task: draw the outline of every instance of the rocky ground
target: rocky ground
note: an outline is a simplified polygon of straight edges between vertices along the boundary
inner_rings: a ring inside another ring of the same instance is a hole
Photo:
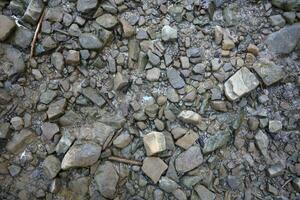
[[[21,199],[74,200],[95,199],[134,200],[146,199],[163,200],[191,200],[272,199],[289,200],[300,199],[300,41],[300,0],[294,0],[205,0],[21,0],[0,0],[0,199],[7,200]]]

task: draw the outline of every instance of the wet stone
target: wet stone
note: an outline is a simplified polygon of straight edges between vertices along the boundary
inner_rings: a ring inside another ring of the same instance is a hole
[[[48,177],[48,178],[52,179],[52,178],[56,177],[56,176],[59,172],[61,168],[61,164],[59,159],[52,155],[48,156],[44,161],[43,164],[43,168],[45,172],[45,173]]]
[[[143,162],[142,171],[156,184],[159,180],[162,174],[166,171],[168,167],[164,162],[164,161],[159,158],[155,157],[146,157]]]
[[[193,146],[188,149],[180,154],[179,155],[175,160],[175,167],[178,173],[185,173],[199,166],[203,163],[203,158],[200,147],[196,146]]]

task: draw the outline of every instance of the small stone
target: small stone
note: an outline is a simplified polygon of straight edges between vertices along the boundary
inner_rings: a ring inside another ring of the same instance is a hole
[[[179,188],[179,185],[174,181],[166,176],[163,176],[159,181],[159,187],[166,192],[170,193],[174,191],[178,188]]]
[[[223,112],[227,112],[228,109],[227,108],[226,102],[224,101],[211,101],[211,104],[212,108],[216,110],[217,111]]]
[[[99,159],[101,152],[101,147],[97,144],[93,142],[89,142],[75,143],[69,150],[65,155],[63,159],[61,164],[61,168],[64,170],[75,167],[87,167],[92,165]]]
[[[87,88],[82,88],[81,93],[95,104],[100,107],[103,107],[106,103],[106,102],[102,96],[100,96],[96,90],[90,87],[85,87]]]
[[[196,146],[193,146],[188,149],[180,154],[179,154],[175,160],[175,167],[178,173],[185,173],[192,170],[197,167],[201,165],[203,162],[203,158],[200,147]]]
[[[35,80],[42,80],[43,78],[43,76],[41,72],[39,71],[41,70],[36,69],[32,69],[32,75],[34,76]]]
[[[267,187],[267,191],[274,195],[278,195],[278,190],[275,188],[277,187],[275,187],[269,183],[268,183]]]
[[[44,161],[43,164],[43,168],[45,172],[45,174],[49,177],[47,178],[53,179],[59,172],[61,168],[61,164],[59,159],[52,155],[48,156]]]
[[[88,13],[93,10],[96,9],[98,4],[98,0],[78,0],[77,3],[77,9],[79,12]]]
[[[179,115],[177,117],[182,121],[186,123],[189,123],[194,125],[198,125],[201,121],[202,118],[201,117],[199,114],[191,110],[185,110],[181,111]]]
[[[203,63],[200,63],[196,64],[193,68],[193,72],[196,74],[204,74],[206,69],[206,65],[202,64]]]
[[[269,141],[267,136],[268,135],[264,134],[260,129],[257,134],[255,136],[256,143],[259,149],[263,155],[263,156],[267,158],[268,156],[268,152],[267,154]]]
[[[278,176],[282,175],[284,172],[284,166],[283,168],[282,164],[278,163],[276,164],[275,164],[271,166],[267,169],[268,176],[272,178]]]
[[[167,71],[167,76],[169,81],[173,88],[178,89],[180,89],[184,87],[185,86],[185,82],[183,78],[181,77],[179,72],[173,68],[168,68]]]
[[[181,58],[180,56],[181,67],[184,69],[188,69],[190,67],[189,58],[188,57],[182,56]]]
[[[117,72],[116,76],[115,74],[114,83],[114,89],[117,90],[121,90],[129,84],[127,83],[129,83],[127,78],[119,72]]]
[[[293,188],[294,187],[297,192],[300,192],[300,178],[298,177],[297,178],[293,178],[295,179],[292,181]]]
[[[234,48],[235,46],[234,42],[232,40],[228,39],[224,39],[222,43],[222,49],[225,50],[230,50]]]
[[[269,131],[272,133],[277,133],[282,130],[282,125],[281,121],[277,120],[270,120],[269,123]]]
[[[199,137],[199,136],[196,132],[192,131],[187,132],[183,137],[182,137],[176,141],[176,145],[181,147],[186,150],[187,149],[192,146]]]
[[[281,27],[285,26],[286,23],[284,19],[281,15],[272,15],[274,16],[270,16],[271,25],[273,26],[277,26]]]
[[[100,25],[105,28],[110,29],[117,25],[118,23],[118,21],[116,17],[110,14],[104,14],[102,15],[96,19],[96,22]]]
[[[225,132],[220,131],[214,135],[210,136],[204,141],[204,145],[203,152],[205,154],[210,153],[222,147],[228,143],[230,139],[231,135],[229,131],[226,130]]]
[[[149,50],[147,54],[148,56],[149,62],[154,66],[156,66],[160,64],[160,57],[153,53]]]
[[[179,95],[174,88],[170,87],[166,90],[168,91],[166,93],[167,99],[171,102],[176,103],[180,101],[180,97]]]
[[[201,200],[215,200],[216,196],[216,195],[205,187],[205,186],[199,184],[195,186],[195,191],[196,191],[198,195]]]
[[[51,64],[55,66],[54,67],[59,71],[62,71],[64,67],[64,58],[62,54],[58,52],[54,52],[51,56]]]
[[[295,22],[296,18],[296,13],[294,12],[284,12],[283,15],[284,19],[288,22],[286,23],[293,24]]]
[[[11,97],[7,91],[3,89],[0,88],[0,104],[3,105],[9,103],[11,99]]]
[[[215,58],[211,60],[211,63],[212,71],[217,71],[221,68],[223,64],[221,60],[217,58]]]
[[[149,70],[147,70],[146,76],[147,80],[152,81],[158,81],[160,77],[160,69],[158,68],[153,68]]]
[[[155,118],[159,109],[158,105],[156,104],[149,104],[151,105],[147,105],[144,110],[146,115],[150,117],[151,118]]]
[[[6,139],[8,133],[10,129],[9,126],[11,125],[8,123],[0,123],[0,139]]]
[[[249,44],[248,48],[247,46],[247,50],[250,54],[251,53],[256,56],[257,55],[258,55],[259,50],[257,46],[253,44]]]
[[[239,98],[245,94],[255,89],[259,84],[259,82],[253,73],[252,73],[245,67],[243,67],[227,80],[224,85],[225,89],[225,94],[229,100],[233,101]]]
[[[34,140],[36,136],[34,132],[32,130],[28,129],[22,129],[19,134],[14,134],[13,138],[7,143],[6,148],[9,152],[13,153],[17,153],[21,152],[24,148]]]
[[[16,26],[15,21],[4,15],[0,15],[0,41],[3,41],[7,39],[10,35]]]
[[[57,145],[56,144],[55,150],[58,155],[63,154],[65,154],[69,148],[72,144],[75,139],[75,137],[68,131],[64,131],[61,138],[60,139]]]
[[[79,42],[82,47],[82,48],[92,50],[98,50],[103,48],[104,47],[103,43],[99,40],[97,36],[91,33],[84,33],[79,36]]]
[[[73,50],[69,50],[67,56],[65,60],[66,60],[66,64],[71,65],[76,65],[80,64],[80,52],[78,51]]]
[[[41,94],[40,98],[40,102],[44,104],[48,104],[52,102],[57,96],[57,92],[53,90],[47,90]]]
[[[256,72],[266,85],[269,86],[281,80],[284,76],[284,72],[283,67],[275,64],[274,62],[268,61],[265,60],[258,63],[255,63],[253,67]]]
[[[10,165],[8,168],[10,175],[14,177],[18,175],[20,173],[21,169],[21,167],[17,165]]]
[[[57,101],[50,104],[48,109],[47,112],[48,117],[50,120],[55,119],[59,117],[64,114],[64,112],[66,105],[67,104],[66,99],[61,99]]]
[[[164,122],[158,119],[155,119],[154,121],[155,127],[156,127],[158,131],[163,131],[165,127]]]
[[[174,190],[172,193],[174,197],[178,200],[187,200],[187,198],[186,194],[183,190],[178,188],[179,189]]]
[[[56,133],[57,134],[60,131],[58,125],[54,123],[53,123],[46,122],[42,124],[41,128],[43,137],[47,139],[48,140],[52,140],[52,139]]]
[[[200,48],[194,47],[190,47],[192,48],[188,48],[186,52],[186,53],[189,58],[197,58],[202,56],[202,50]]]
[[[130,23],[123,19],[120,19],[120,23],[122,24],[123,32],[125,37],[128,38],[134,35],[135,31],[133,26],[129,24]]]
[[[131,134],[125,133],[120,134],[113,142],[113,145],[116,146],[116,147],[121,149],[126,147],[127,146],[131,143],[132,139],[130,135]]]
[[[23,20],[30,23],[30,24],[35,25],[38,21],[44,8],[44,4],[42,0],[30,0],[26,10],[22,18],[22,20]]]
[[[259,125],[259,120],[258,119],[254,117],[250,117],[248,120],[248,125],[250,130],[252,131],[256,131],[258,129]]]
[[[171,132],[174,138],[174,139],[178,139],[179,138],[186,134],[188,130],[180,127],[177,127],[173,129],[172,130]]]
[[[22,118],[20,117],[13,117],[10,122],[12,126],[14,129],[15,130],[21,130],[24,126],[24,122]]]
[[[33,32],[30,30],[21,26],[19,27],[17,27],[12,39],[12,43],[17,46],[25,50],[26,49],[30,46],[33,36]],[[1,24],[0,26],[1,28]]]
[[[155,157],[146,157],[143,162],[142,169],[143,172],[156,184],[159,180],[162,174],[167,170],[168,166],[168,165],[165,164],[164,161],[159,158]]]
[[[162,28],[161,37],[162,35],[162,40],[165,41],[169,41],[176,40],[177,38],[177,30],[167,25],[166,25]]]
[[[219,45],[220,45],[223,39],[223,28],[217,25],[218,26],[215,26],[214,32],[214,36],[216,44]]]
[[[163,151],[166,150],[166,141],[165,137],[163,133],[159,132],[152,131],[143,137],[144,146],[146,150],[147,155],[150,156],[152,155]]]

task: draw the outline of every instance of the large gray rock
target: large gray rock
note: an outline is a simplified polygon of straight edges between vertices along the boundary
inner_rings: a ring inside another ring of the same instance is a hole
[[[230,132],[228,131],[224,131],[226,132],[219,132],[214,135],[209,137],[204,141],[204,145],[203,152],[205,154],[212,152],[222,147],[228,143],[230,139]]]
[[[189,171],[197,167],[203,163],[203,158],[200,147],[198,146],[192,146],[187,150],[178,155],[178,156],[175,160],[175,165],[177,172],[182,173],[188,172]]]
[[[269,50],[277,54],[288,54],[294,50],[300,40],[300,33],[299,35],[300,29],[300,22],[296,24],[289,26],[287,26],[284,28],[280,30],[269,35],[265,42]]]
[[[101,152],[101,147],[97,144],[95,142],[89,141],[85,141],[87,142],[79,142],[74,144],[65,155],[63,159],[61,164],[61,168],[64,170],[75,167],[87,167],[92,165],[99,159]]]
[[[168,68],[167,71],[167,76],[171,85],[176,89],[180,89],[184,87],[185,86],[185,82],[183,78],[181,77],[179,72],[173,68]]]
[[[283,78],[284,76],[284,74],[283,67],[275,64],[274,62],[268,61],[262,61],[257,63],[255,63],[253,68],[267,86],[269,86],[277,82]]]
[[[253,73],[252,73],[245,67],[243,67],[227,80],[224,85],[225,89],[225,94],[229,100],[235,100],[241,97],[247,93],[253,90],[259,85],[259,81],[258,80]]]
[[[44,6],[43,0],[31,0],[26,10],[22,19],[23,20],[34,25],[35,24],[37,23],[40,17],[43,10]]]
[[[91,33],[84,33],[79,36],[79,41],[81,46],[86,49],[93,50],[98,50],[103,48],[104,47],[103,43],[99,40],[97,36]]]
[[[95,174],[95,176],[94,178],[97,184],[98,188],[98,189],[103,196],[109,199],[113,199],[115,196],[116,191],[116,187],[118,182],[119,177],[117,172],[112,162],[107,161],[103,164],[100,164]]]
[[[98,0],[78,0],[77,3],[77,10],[80,12],[87,13],[91,11],[96,8],[98,4]]]
[[[286,10],[294,10],[294,9],[299,11],[300,9],[300,1],[298,0],[272,0],[272,5],[274,5],[276,7]]]
[[[14,29],[16,25],[15,22],[15,21],[8,17],[4,15],[0,15],[0,41],[2,41],[6,40],[11,33]]]

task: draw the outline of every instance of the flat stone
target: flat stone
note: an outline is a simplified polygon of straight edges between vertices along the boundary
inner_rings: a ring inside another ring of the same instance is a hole
[[[147,80],[152,81],[158,81],[160,77],[160,72],[162,71],[158,68],[153,68],[149,70],[147,70],[146,76]]]
[[[201,200],[215,200],[216,196],[212,191],[208,190],[205,186],[199,184],[194,187],[196,188],[194,188],[198,195]]]
[[[149,156],[163,151],[166,150],[166,141],[165,137],[163,133],[159,132],[151,131],[153,132],[151,132],[147,134],[143,137],[144,146],[146,150],[146,154]]]
[[[16,26],[15,21],[8,17],[4,15],[0,15],[0,41],[3,41],[7,39],[13,31]]]
[[[21,26],[22,27],[17,27],[12,39],[12,43],[17,46],[25,50],[26,49],[29,47],[33,38],[34,33],[32,31]],[[1,18],[0,20],[1,22]],[[1,24],[0,26],[1,28]]]
[[[264,134],[260,129],[257,134],[255,136],[256,144],[258,148],[263,155],[263,156],[267,158],[268,156],[268,147],[269,141],[267,136],[268,135]]]
[[[10,122],[12,126],[14,129],[15,130],[21,130],[24,126],[24,120],[20,117],[13,117]]]
[[[165,41],[172,41],[176,40],[178,36],[177,35],[177,29],[173,28],[168,25],[165,25],[162,29],[161,34],[162,40]]]
[[[7,135],[9,133],[10,127],[9,129],[10,125],[9,123],[0,123],[0,139],[6,139]]]
[[[179,138],[186,134],[188,131],[187,129],[179,127],[177,127],[173,129],[172,130],[171,132],[174,138],[174,139],[178,139]]]
[[[8,168],[10,175],[14,177],[18,175],[20,173],[21,169],[21,167],[17,165],[10,165]]]
[[[46,122],[42,124],[41,128],[43,137],[48,140],[52,140],[52,139],[56,133],[57,134],[60,131],[58,125],[55,123]]]
[[[77,9],[79,12],[88,13],[93,10],[96,9],[98,4],[98,0],[78,0],[77,3]]]
[[[233,75],[226,81],[224,85],[225,89],[225,94],[229,100],[233,101],[241,97],[247,93],[255,89],[259,84],[259,82],[253,73],[252,73],[245,67],[243,67]]]
[[[283,175],[284,171],[284,166],[282,164],[278,163],[277,164],[271,165],[267,170],[268,176],[272,178],[278,176]]]
[[[99,159],[101,152],[101,147],[97,144],[94,142],[90,141],[86,141],[86,142],[77,143],[73,144],[64,157],[61,164],[61,168],[64,170],[71,168],[78,167],[88,167],[92,165]]]
[[[0,43],[0,47],[3,48],[4,49],[5,55],[2,55],[2,57],[6,57],[9,62],[12,63],[12,66],[10,65],[7,66],[10,67],[6,70],[4,69],[6,74],[9,76],[7,77],[11,77],[15,75],[24,73],[25,69],[26,71],[26,66],[24,60],[22,52],[17,49],[12,47],[13,46],[6,46],[6,45],[2,47]],[[5,64],[4,66],[3,64],[2,69],[5,68]]]
[[[48,104],[52,102],[57,96],[57,91],[51,90],[46,90],[44,93],[43,91],[40,97],[40,102],[44,104]]]
[[[60,117],[58,121],[60,126],[70,126],[76,123],[76,122],[80,122],[82,120],[81,116],[72,110],[67,110],[69,111],[66,111],[64,115]]]
[[[182,111],[181,111],[177,117],[177,118],[186,123],[189,123],[194,125],[198,125],[200,122],[202,118],[201,117],[199,114],[191,110],[184,110]]]
[[[222,49],[225,50],[230,50],[234,48],[235,46],[234,42],[232,40],[228,39],[224,39],[222,43]]]
[[[294,178],[294,180],[292,182],[292,184],[294,188],[297,192],[300,192],[300,178],[298,177]]]
[[[166,192],[170,193],[174,191],[178,188],[179,188],[179,185],[174,181],[168,177],[167,176],[163,176],[159,181],[159,187]]]
[[[173,88],[178,89],[180,89],[184,87],[185,86],[185,82],[183,78],[181,77],[179,72],[173,68],[168,68],[167,71],[167,76],[169,81]]]
[[[66,105],[67,104],[66,99],[61,99],[57,101],[50,104],[48,109],[47,111],[47,115],[50,120],[52,120],[57,118],[64,114],[65,109]]]
[[[106,103],[106,102],[101,95],[99,95],[97,91],[94,89],[90,87],[85,87],[87,88],[82,88],[81,91],[82,94],[89,99],[95,104],[100,107],[103,107]]]
[[[100,164],[96,171],[94,178],[98,187],[97,188],[104,197],[109,199],[113,199],[115,196],[117,184],[119,179],[119,176],[115,167],[112,162],[106,161],[102,164]]]
[[[166,95],[168,100],[174,103],[176,103],[180,101],[180,97],[176,90],[172,87],[168,87],[167,92],[166,90]]]
[[[282,130],[282,122],[278,120],[270,120],[269,123],[269,131],[272,133],[277,133]]]
[[[115,74],[114,83],[114,89],[117,90],[121,90],[129,84],[127,83],[129,83],[127,78],[119,72],[117,72],[116,76]]]
[[[79,36],[79,42],[82,47],[82,48],[92,50],[98,50],[103,48],[104,46],[104,44],[99,40],[97,36],[91,33],[84,33]]]
[[[47,157],[46,158],[43,163],[43,168],[45,172],[45,174],[49,177],[47,178],[53,179],[59,172],[61,168],[61,163],[59,159],[52,155],[51,155]]]
[[[284,76],[284,71],[282,66],[277,65],[273,62],[269,61],[261,61],[261,62],[254,64],[254,66],[253,67],[256,72],[263,81],[265,85],[269,86],[281,80]]]
[[[230,139],[231,136],[229,131],[220,131],[214,135],[210,136],[206,139],[205,138],[203,152],[205,154],[210,153],[222,147],[228,143]]]
[[[158,66],[160,63],[160,57],[153,53],[149,50],[147,54],[148,56],[149,62],[154,66]]]
[[[22,129],[18,134],[16,133],[14,134],[12,139],[7,143],[6,148],[9,152],[14,153],[18,153],[24,150],[26,146],[32,142],[33,142],[36,137],[35,133],[32,130],[28,129]]]
[[[35,25],[38,21],[44,8],[44,5],[43,0],[30,0],[29,5],[28,5],[26,10],[22,18],[22,20],[23,20],[30,23],[31,24]]]
[[[178,156],[175,160],[175,167],[178,173],[185,173],[192,170],[197,167],[201,165],[203,162],[203,158],[200,147],[198,146],[193,146],[188,149],[180,154]]]
[[[269,17],[270,21],[271,21],[271,25],[274,26],[284,27],[286,23],[283,17],[279,14],[280,15],[274,15]]]
[[[66,64],[71,65],[76,65],[80,64],[80,52],[75,50],[69,50],[67,55],[65,59],[66,63]]]
[[[143,162],[142,169],[143,172],[156,184],[159,180],[162,174],[166,171],[168,167],[164,162],[164,161],[159,158],[155,157],[146,157]]]
[[[110,14],[104,14],[102,15],[96,19],[96,22],[100,25],[105,28],[110,29],[117,25],[118,23],[118,19],[114,16]]]
[[[132,139],[131,135],[127,133],[123,133],[121,134],[113,141],[113,145],[116,146],[116,147],[121,149],[126,147],[127,146],[131,143]]]
[[[184,136],[180,138],[176,141],[176,145],[181,147],[186,150],[187,149],[192,146],[199,137],[199,136],[196,132],[192,131],[188,131],[190,132],[187,132]]]
[[[58,155],[63,154],[65,154],[69,148],[72,144],[75,139],[75,135],[74,137],[68,130],[64,130],[62,136],[57,144],[55,148],[55,150]]]
[[[54,67],[59,71],[62,71],[64,67],[64,58],[62,54],[58,52],[54,52],[51,56],[51,64],[55,66]]]
[[[125,37],[128,38],[134,35],[135,31],[134,27],[131,25],[130,24],[130,23],[123,19],[120,19],[120,23],[122,24],[123,32]]]

